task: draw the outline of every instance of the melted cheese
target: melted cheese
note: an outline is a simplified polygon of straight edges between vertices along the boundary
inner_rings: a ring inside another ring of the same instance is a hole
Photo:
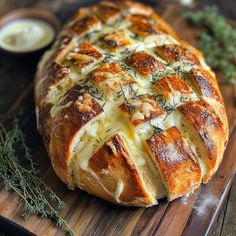
[[[90,158],[111,136],[117,133],[121,136],[130,154],[130,156],[137,167],[140,167],[136,170],[138,170],[142,178],[146,178],[142,172],[142,168],[146,169],[150,168],[147,162],[149,155],[146,149],[144,140],[141,136],[136,133],[135,127],[130,124],[127,119],[123,116],[118,107],[115,106],[111,103],[107,103],[104,108],[104,113],[100,115],[90,123],[85,126],[80,132],[74,142],[74,157],[76,161],[74,165],[74,171],[78,170],[78,166],[84,170],[90,171],[88,164]],[[159,194],[161,191],[159,189]]]
[[[124,187],[124,185],[122,181],[120,179],[117,184],[116,190],[114,194],[114,197],[119,204],[120,200],[121,199],[119,199]]]
[[[71,101],[63,105],[57,106],[53,106],[51,110],[50,109],[50,114],[53,119],[61,110],[70,106],[73,102]]]

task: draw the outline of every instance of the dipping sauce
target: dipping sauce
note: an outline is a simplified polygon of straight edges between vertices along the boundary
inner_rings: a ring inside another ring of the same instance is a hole
[[[0,46],[4,49],[9,51],[20,52],[30,52],[44,47],[51,43],[54,38],[55,34],[54,28],[49,24],[43,20],[33,19],[18,19],[7,24],[3,26],[0,30]]]

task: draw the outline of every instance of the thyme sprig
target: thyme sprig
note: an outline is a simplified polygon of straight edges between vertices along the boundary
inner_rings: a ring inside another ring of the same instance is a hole
[[[171,102],[166,102],[168,101],[164,99],[162,95],[157,94],[153,94],[153,96],[158,104],[160,104],[160,105],[166,113],[165,117],[164,117],[163,121],[166,120],[166,119],[172,112],[176,110],[176,108],[178,105],[173,98],[172,104]]]
[[[223,80],[232,85],[235,81],[236,73],[236,29],[231,26],[221,14],[220,16],[218,9],[215,7],[211,7],[207,6],[201,11],[195,13],[189,12],[184,14],[185,18],[194,25],[200,27],[204,27],[207,31],[202,32],[198,35],[199,39],[199,47],[202,51],[206,58],[207,63],[214,69],[219,69],[224,75]]]
[[[149,122],[150,125],[153,129],[153,135],[151,136],[153,136],[160,133],[164,132],[164,130],[159,127],[155,125],[151,124],[151,122]]]
[[[166,115],[164,119],[165,121],[167,117],[174,111],[175,111],[178,104],[176,103],[175,102],[173,98],[173,103],[169,103],[169,104],[164,106],[164,109],[166,113]]]
[[[98,89],[99,88],[95,88],[91,85],[87,84],[83,86],[84,90],[92,96],[97,99],[101,101],[103,101],[104,96],[103,92],[101,95],[100,93]]]
[[[166,77],[166,76],[175,75],[175,71],[171,68],[167,67],[167,68],[160,70],[159,70],[151,75],[151,83],[155,84],[154,83],[156,82],[160,79]]]
[[[121,83],[119,83],[120,89],[120,90],[116,92],[117,94],[117,98],[118,98],[122,97],[126,103],[127,101],[128,103],[128,99],[127,98],[124,90]]]
[[[6,190],[9,191],[13,190],[17,194],[24,205],[24,210],[22,215],[25,219],[31,214],[36,214],[44,218],[48,218],[54,221],[57,226],[67,228],[69,236],[74,234],[73,230],[66,221],[60,214],[60,210],[64,208],[65,204],[53,191],[50,187],[49,187],[41,180],[37,166],[32,160],[32,152],[28,145],[27,145],[25,136],[23,132],[19,127],[17,118],[13,123],[11,129],[7,130],[1,121],[0,124],[0,163],[1,161],[0,170],[0,179],[4,184]]]

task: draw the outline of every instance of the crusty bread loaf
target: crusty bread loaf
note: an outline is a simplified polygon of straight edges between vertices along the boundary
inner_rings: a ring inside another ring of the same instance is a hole
[[[228,139],[228,125],[223,101],[214,74],[206,64],[201,53],[186,42],[171,29],[151,8],[136,2],[123,1],[119,2],[102,2],[92,7],[80,9],[65,26],[50,51],[45,54],[38,67],[35,85],[35,97],[38,129],[42,136],[56,174],[72,189],[78,187],[90,193],[112,202],[124,205],[141,206],[149,206],[157,204],[157,200],[166,196],[170,200],[190,194],[203,183],[207,183],[219,167]]]

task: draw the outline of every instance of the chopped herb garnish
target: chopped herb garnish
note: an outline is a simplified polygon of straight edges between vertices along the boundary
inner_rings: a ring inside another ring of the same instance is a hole
[[[131,55],[133,53],[129,50],[130,49],[126,47],[122,52],[121,50],[121,54],[125,56]]]
[[[153,135],[151,136],[153,136],[162,132],[164,132],[163,129],[162,129],[159,127],[152,124],[151,123],[150,121],[149,123],[150,125],[153,129]]]
[[[128,102],[128,98],[127,100],[125,93],[121,84],[122,83],[119,83],[120,89],[117,93],[117,98],[123,97],[126,102]]]
[[[169,104],[164,106],[164,110],[166,111],[166,118],[165,116],[164,121],[174,110],[175,112],[175,110],[177,106],[177,102],[176,104],[173,98],[173,104],[169,103]]]
[[[112,129],[113,128],[110,128],[106,130],[106,133],[110,132]]]
[[[125,63],[124,62],[120,62],[120,65],[122,69],[127,71],[131,70],[130,66],[129,66]]]
[[[176,103],[175,102],[173,98],[173,102],[171,105],[170,101],[168,104],[167,102],[163,97],[163,96],[158,94],[154,94],[153,96],[158,104],[160,104],[160,105],[166,113],[166,115],[164,119],[162,120],[164,120],[174,111],[175,111],[176,108],[178,104]]]
[[[180,98],[180,102],[184,103],[192,101],[191,97],[185,96],[181,96]]]
[[[87,85],[89,84],[83,86],[83,87],[87,93],[88,93],[95,98],[101,101],[103,101],[104,94],[102,93],[101,95],[98,89],[93,87],[92,85]]]
[[[105,101],[102,105],[102,108],[104,108],[106,104],[106,103]]]
[[[134,84],[130,83],[129,86],[129,94],[131,94],[133,96],[137,96],[138,92],[138,87],[135,91]]]
[[[110,63],[112,61],[116,61],[114,59],[114,55],[110,53],[105,52],[104,55],[105,55],[102,61],[104,63]]]
[[[135,40],[139,40],[140,39],[138,35],[136,34],[130,34],[130,38],[131,38]]]
[[[157,82],[158,80],[167,76],[174,75],[175,73],[176,72],[172,69],[167,67],[167,68],[160,70],[159,70],[156,72],[152,74],[151,81],[153,83]]]
[[[153,94],[153,96],[158,104],[160,104],[161,107],[164,108],[166,102],[163,97],[163,95],[155,94]]]

